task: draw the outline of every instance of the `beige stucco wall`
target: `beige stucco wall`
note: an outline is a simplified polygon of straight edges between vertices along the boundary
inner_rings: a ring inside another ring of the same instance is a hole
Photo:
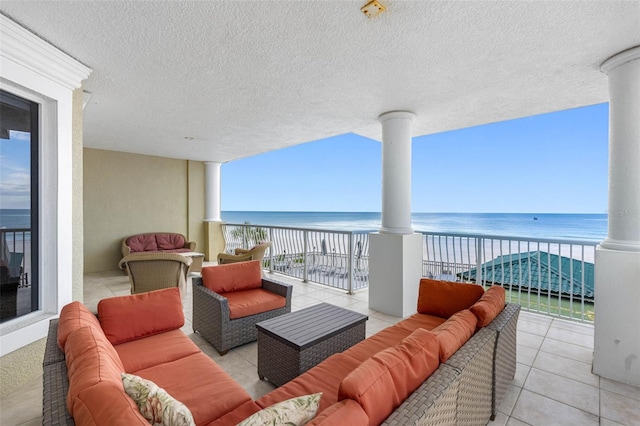
[[[73,253],[73,300],[82,300],[83,284],[83,254],[82,219],[83,215],[82,200],[82,151],[83,147],[82,132],[82,114],[83,92],[81,88],[74,91],[73,96],[72,157],[73,177]],[[0,358],[0,396],[8,395],[28,382],[42,374],[42,365],[46,339],[41,339],[22,348],[12,352]]]
[[[205,242],[202,221],[204,217],[204,202],[199,195],[204,193],[204,166],[198,162],[119,152],[84,148],[84,268],[86,273],[117,269],[122,256],[120,247],[123,237],[145,232],[175,232],[183,234],[190,240],[197,242],[196,250],[202,247]]]

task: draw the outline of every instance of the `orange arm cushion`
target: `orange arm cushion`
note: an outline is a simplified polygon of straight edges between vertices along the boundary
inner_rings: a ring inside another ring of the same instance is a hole
[[[463,345],[472,337],[476,330],[476,326],[478,321],[475,315],[469,310],[462,310],[452,316],[445,322],[432,330],[437,335],[440,346],[439,352],[441,364],[445,362]]]
[[[417,329],[397,346],[385,349],[363,363],[344,378],[340,385],[338,400],[349,398],[359,403],[369,418],[369,425],[377,425],[381,423],[416,389],[439,367],[439,345],[437,337],[433,332],[423,329]]]
[[[470,311],[474,313],[478,319],[477,327],[479,328],[484,327],[490,323],[505,308],[505,290],[503,287],[496,285],[492,285],[474,305],[470,307]]]

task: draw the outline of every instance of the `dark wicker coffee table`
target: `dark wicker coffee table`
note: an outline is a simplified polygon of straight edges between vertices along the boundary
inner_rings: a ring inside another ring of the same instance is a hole
[[[347,349],[365,338],[365,326],[368,316],[326,303],[322,303],[304,309],[283,315],[256,324],[258,335],[258,374],[260,379],[269,381],[277,386],[281,386],[319,363],[331,355]]]

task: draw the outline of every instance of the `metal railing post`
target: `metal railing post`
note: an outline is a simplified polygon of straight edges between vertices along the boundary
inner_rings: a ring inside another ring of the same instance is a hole
[[[303,282],[308,282],[308,264],[307,260],[308,244],[308,231],[304,229],[303,234]]]
[[[269,231],[269,241],[271,241],[271,247],[269,247],[269,273],[273,273],[273,256],[274,248],[273,233],[273,229],[272,227],[268,227]]]
[[[352,231],[349,235],[348,258],[348,274],[347,278],[348,290],[348,294],[354,294],[353,289],[353,280],[354,270],[353,272],[354,241],[353,242],[354,235]]]
[[[482,285],[483,285],[483,276],[482,271],[483,263],[482,259],[483,255],[483,251],[484,239],[479,237],[476,240],[477,245],[476,250],[476,283]]]

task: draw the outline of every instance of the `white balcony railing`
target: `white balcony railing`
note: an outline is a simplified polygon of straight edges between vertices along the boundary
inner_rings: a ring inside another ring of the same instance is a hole
[[[533,239],[499,236],[433,233],[423,233],[423,276],[452,281],[476,282],[485,286],[500,285],[506,289],[508,301],[519,303],[524,309],[549,315],[587,322],[593,322],[594,280],[594,266],[596,241]],[[265,256],[263,267],[271,271],[345,290],[350,293],[368,287],[369,237],[368,231],[340,231],[243,224],[224,224],[225,252],[233,253],[236,248],[250,248],[262,241],[272,241],[272,246]]]

